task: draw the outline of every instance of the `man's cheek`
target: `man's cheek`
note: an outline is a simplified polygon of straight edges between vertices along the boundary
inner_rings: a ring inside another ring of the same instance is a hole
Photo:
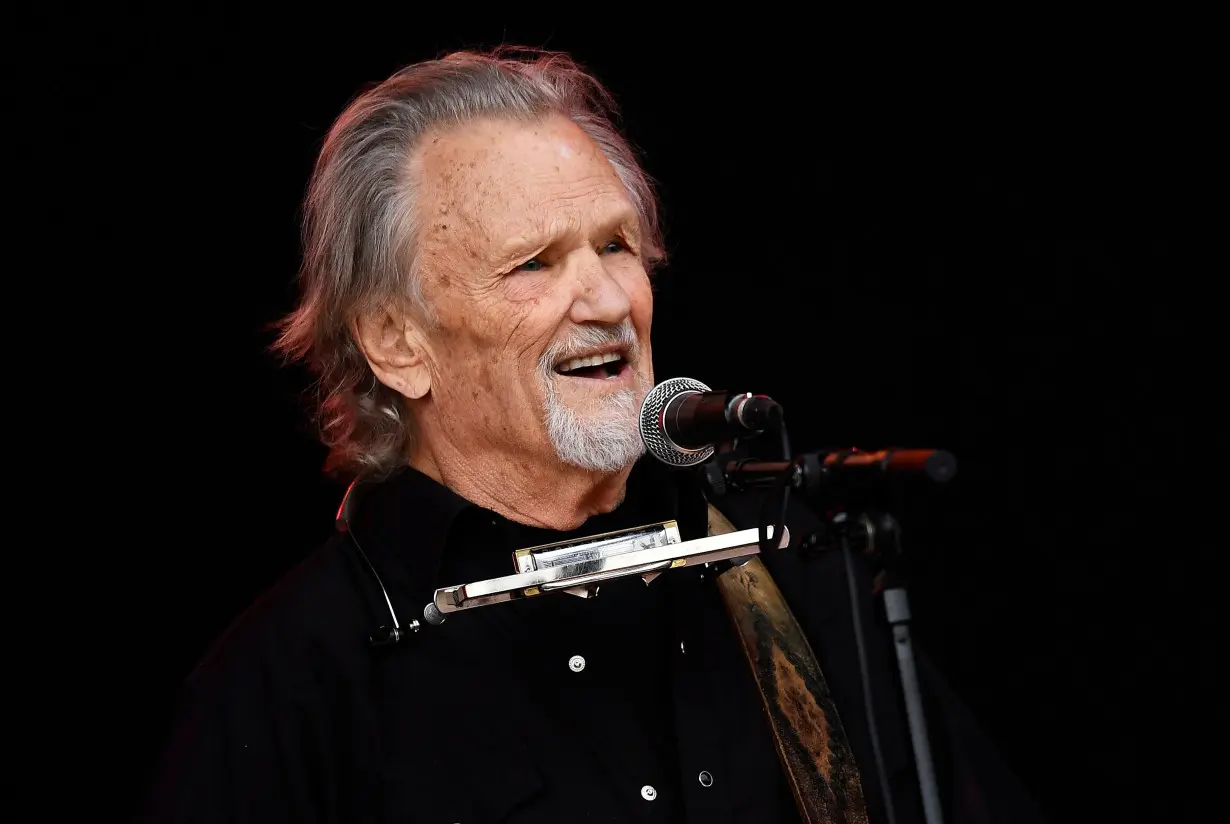
[[[500,350],[504,358],[520,361],[530,358],[536,365],[539,354],[550,344],[559,328],[565,312],[554,310],[543,296],[538,296],[524,303],[504,305],[501,315],[501,329],[498,335]]]

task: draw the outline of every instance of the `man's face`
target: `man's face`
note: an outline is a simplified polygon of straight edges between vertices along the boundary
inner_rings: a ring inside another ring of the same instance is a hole
[[[637,214],[613,168],[589,138],[568,119],[553,117],[531,124],[485,119],[428,137],[417,159],[420,272],[423,294],[436,319],[426,332],[431,401],[436,427],[457,447],[477,446],[507,453],[513,461],[561,461],[587,469],[612,472],[630,465],[643,451],[636,424],[640,402],[653,383],[650,344],[652,293],[644,263]]]

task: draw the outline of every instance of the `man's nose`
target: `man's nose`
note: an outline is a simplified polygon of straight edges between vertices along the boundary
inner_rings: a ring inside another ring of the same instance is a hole
[[[596,254],[582,263],[583,268],[578,277],[577,292],[571,309],[571,320],[578,324],[598,322],[599,323],[618,324],[630,315],[631,307],[630,297],[616,278],[608,271],[601,256]]]

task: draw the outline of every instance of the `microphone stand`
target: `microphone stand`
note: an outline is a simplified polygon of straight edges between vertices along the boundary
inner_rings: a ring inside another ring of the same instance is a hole
[[[929,824],[942,824],[942,811],[916,667],[910,628],[911,616],[904,579],[899,570],[900,544],[900,524],[894,516],[887,512],[870,515],[866,513],[854,519],[844,518],[840,538],[843,548],[858,548],[862,554],[881,565],[881,585],[887,619],[891,627],[918,779],[925,820]]]
[[[907,716],[925,816],[926,824],[942,824],[940,799],[926,726],[910,631],[911,617],[905,585],[891,572],[887,572],[884,593],[885,608],[892,630],[896,654],[907,711]]]
[[[906,586],[895,561],[900,553],[900,528],[896,519],[889,513],[852,515],[842,511],[826,522],[827,534],[807,538],[804,545],[815,550],[837,547],[854,550],[881,564],[886,616],[891,627],[926,824],[942,824],[942,811],[916,667],[911,635],[911,617]],[[784,476],[791,486],[813,499],[826,498],[846,481],[857,487],[895,474],[922,474],[937,482],[945,482],[955,474],[955,459],[949,453],[938,450],[887,450],[871,453],[847,450],[808,453],[786,461],[718,460],[705,467],[705,480],[716,495],[724,495],[729,488],[763,487]],[[892,809],[885,786],[886,804]]]

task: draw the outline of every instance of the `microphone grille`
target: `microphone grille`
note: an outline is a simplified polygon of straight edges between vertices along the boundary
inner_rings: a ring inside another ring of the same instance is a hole
[[[642,440],[648,452],[660,461],[671,466],[686,467],[701,463],[710,458],[716,449],[710,445],[695,449],[686,449],[675,444],[667,435],[663,421],[663,412],[670,401],[679,395],[691,392],[708,392],[711,388],[695,379],[680,377],[665,380],[652,388],[643,401],[640,413],[639,427]]]

